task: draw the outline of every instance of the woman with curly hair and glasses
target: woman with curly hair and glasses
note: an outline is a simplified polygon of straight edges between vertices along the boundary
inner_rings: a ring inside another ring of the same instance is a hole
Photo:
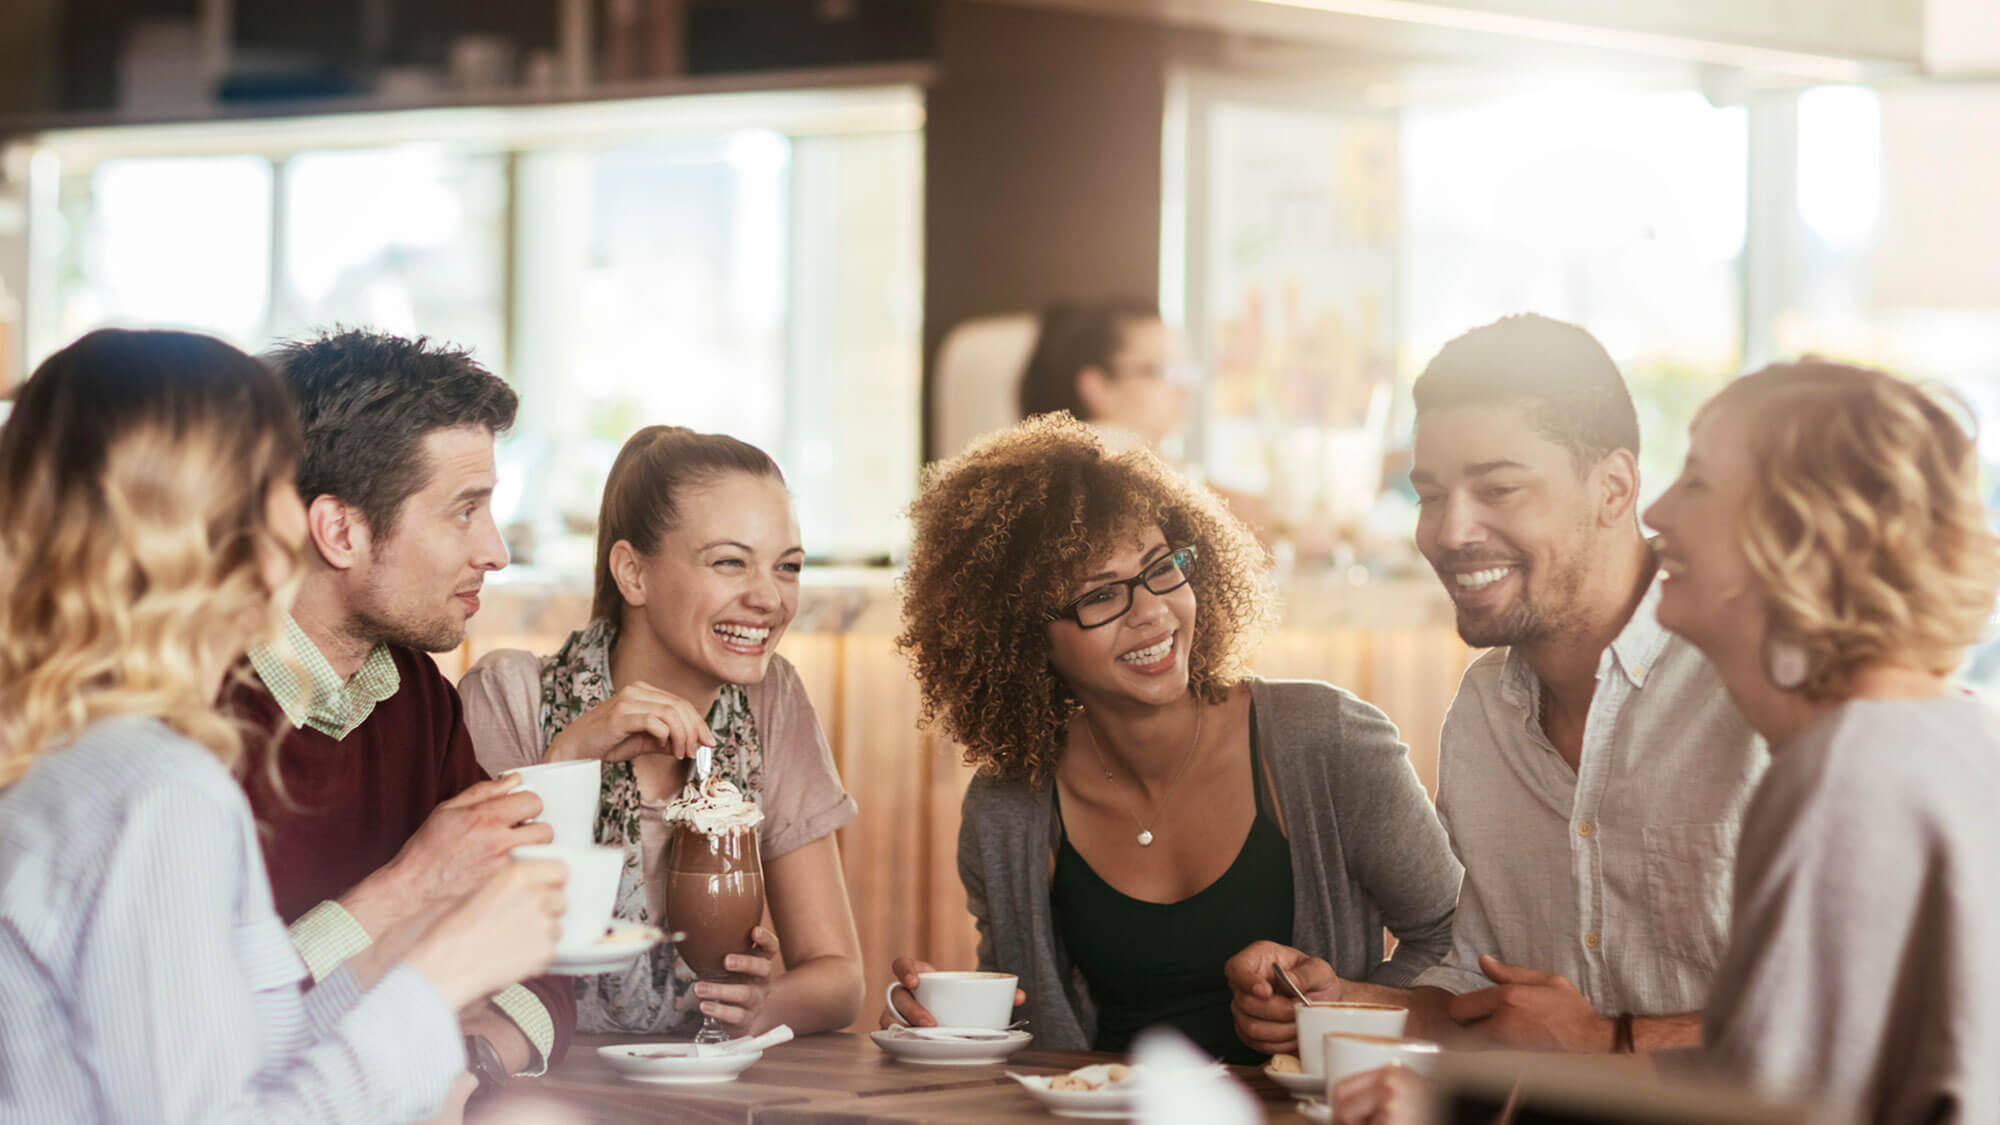
[[[1109,455],[1089,428],[1062,414],[1035,418],[929,470],[916,505],[900,640],[920,685],[926,716],[959,741],[979,773],[965,795],[957,862],[980,933],[979,968],[1018,975],[1030,1029],[1040,1046],[1121,1051],[1146,1026],[1171,1025],[1225,1061],[1260,1060],[1234,1036],[1224,963],[1257,940],[1285,941],[1329,960],[1346,979],[1405,985],[1447,951],[1460,871],[1393,726],[1379,710],[1325,683],[1264,681],[1249,673],[1248,657],[1271,615],[1264,553],[1214,497],[1180,478],[1146,450]],[[929,966],[905,957],[894,968],[905,986]],[[920,1024],[931,1021],[900,989],[898,1006]],[[1383,926],[1400,938],[1394,957],[1383,959]]]
[[[1896,1122],[2000,1122],[2000,971],[1991,955],[2000,944],[2000,742],[1992,709],[1947,681],[1968,646],[1982,638],[2000,586],[2000,556],[1979,498],[1976,444],[1946,409],[1915,387],[1883,372],[1811,360],[1769,367],[1729,385],[1695,417],[1686,468],[1647,515],[1663,536],[1661,624],[1687,637],[1715,663],[1734,702],[1769,744],[1774,758],[1746,814],[1733,887],[1731,942],[1706,1009],[1705,1050],[1718,1069],[1779,1096],[1817,1095],[1836,1119]]]

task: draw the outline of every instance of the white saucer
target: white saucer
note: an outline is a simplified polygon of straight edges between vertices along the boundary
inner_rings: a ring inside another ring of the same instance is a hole
[[[1323,1075],[1315,1075],[1293,1072],[1279,1072],[1266,1065],[1262,1072],[1273,1081],[1298,1098],[1323,1097],[1328,1083]]]
[[[1008,1076],[1022,1085],[1035,1099],[1056,1116],[1087,1119],[1125,1119],[1136,1114],[1135,1090],[1129,1082],[1114,1088],[1093,1090],[1056,1090],[1049,1087],[1053,1076],[1032,1076],[1008,1072]],[[1072,1072],[1076,1076],[1100,1082],[1109,1065],[1099,1065]]]
[[[698,1055],[694,1045],[684,1042],[655,1042],[600,1046],[597,1054],[625,1079],[658,1084],[703,1084],[729,1082],[762,1058],[762,1050],[721,1051],[711,1048]]]
[[[901,1061],[926,1065],[969,1066],[999,1063],[1031,1042],[1033,1037],[1025,1030],[993,1031],[981,1029],[919,1029],[895,1028],[872,1032],[870,1038],[882,1049]]]
[[[614,971],[665,939],[667,935],[657,927],[634,923],[619,922],[612,925],[609,932],[597,941],[586,946],[576,947],[559,946],[547,972],[554,975],[591,975]]]
[[[1330,1105],[1322,1099],[1300,1099],[1295,1108],[1305,1120],[1316,1125],[1330,1125],[1333,1119]]]

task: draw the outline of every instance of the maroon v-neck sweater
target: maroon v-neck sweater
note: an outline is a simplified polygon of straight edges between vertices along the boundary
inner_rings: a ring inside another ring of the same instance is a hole
[[[393,858],[436,806],[486,777],[476,759],[458,694],[427,655],[391,645],[401,685],[394,696],[378,704],[364,722],[340,741],[311,728],[293,728],[274,697],[255,679],[228,694],[229,707],[264,731],[288,730],[279,746],[280,771],[290,804],[271,791],[258,739],[248,739],[244,784],[263,839],[265,861],[279,913],[287,925],[323,901],[337,898]],[[547,1008],[556,1032],[550,1066],[562,1059],[575,1024],[574,986],[568,977],[545,977],[523,982]]]

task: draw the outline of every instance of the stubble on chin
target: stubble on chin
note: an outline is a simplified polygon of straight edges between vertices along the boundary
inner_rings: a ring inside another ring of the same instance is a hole
[[[1531,608],[1522,607],[1497,616],[1482,615],[1470,619],[1461,612],[1456,619],[1457,629],[1463,643],[1475,648],[1511,647],[1529,643],[1540,638],[1545,632],[1539,617]]]
[[[436,654],[455,652],[464,642],[467,630],[465,623],[454,620],[447,614],[431,620],[390,620],[380,614],[356,613],[354,620],[356,634],[371,643],[382,644]]]

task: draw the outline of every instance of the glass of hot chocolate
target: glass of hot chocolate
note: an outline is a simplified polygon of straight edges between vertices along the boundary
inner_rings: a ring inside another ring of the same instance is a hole
[[[725,967],[729,954],[753,954],[751,933],[764,917],[765,894],[757,831],[762,812],[730,782],[713,773],[704,784],[691,783],[665,812],[673,832],[668,854],[664,908],[668,925],[685,933],[677,952],[701,981],[730,982],[740,978]],[[705,1015],[695,1043],[719,1043],[733,1038],[719,1021]]]

